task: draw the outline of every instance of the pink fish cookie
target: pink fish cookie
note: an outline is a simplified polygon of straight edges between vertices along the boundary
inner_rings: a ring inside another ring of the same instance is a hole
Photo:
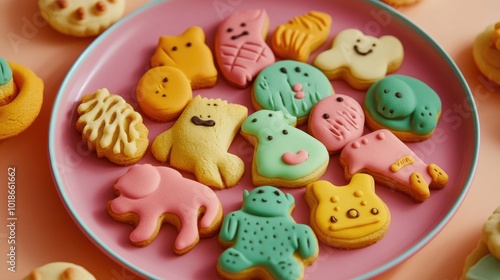
[[[239,11],[228,17],[219,24],[215,37],[215,54],[217,62],[225,79],[231,84],[240,88],[245,88],[261,70],[275,61],[275,57],[270,47],[266,44],[265,40],[268,31],[269,19],[265,10],[261,9]]]
[[[347,143],[359,137],[363,134],[365,118],[363,110],[361,106],[357,101],[350,97],[341,94],[327,97],[316,104],[312,109],[309,117],[308,126],[309,132],[317,139],[324,144],[330,154],[338,153]]]
[[[116,181],[113,187],[118,197],[109,201],[107,205],[107,211],[114,220],[135,225],[136,227],[129,237],[132,243],[137,246],[146,246],[155,239],[163,223],[172,224],[178,229],[179,233],[175,241],[173,251],[177,254],[185,254],[198,243],[200,237],[210,237],[217,233],[221,225],[223,214],[221,203],[212,189],[195,181],[184,178],[179,172],[174,169],[166,167],[155,167],[148,164],[132,166],[127,172]]]
[[[417,202],[424,202],[430,195],[429,189],[440,189],[444,188],[448,181],[448,175],[437,165],[432,163],[428,164],[421,159],[407,146],[391,132],[385,129],[380,129],[359,138],[348,143],[342,151],[340,155],[340,161],[344,169],[345,176],[348,180],[355,174],[360,172],[372,175],[378,183],[402,192],[406,194]]]

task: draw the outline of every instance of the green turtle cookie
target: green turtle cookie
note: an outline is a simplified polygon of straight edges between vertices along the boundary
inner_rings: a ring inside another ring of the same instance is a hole
[[[364,108],[367,126],[373,131],[384,128],[389,130],[395,134],[398,138],[404,142],[417,142],[425,140],[430,137],[436,128],[441,114],[442,106],[439,95],[432,88],[422,81],[412,77],[401,75],[390,75],[376,82],[369,88],[365,97]]]
[[[295,198],[290,194],[285,194],[276,187],[268,186],[261,186],[249,192],[245,190],[243,196],[243,203],[241,209],[230,213],[224,219],[219,235],[219,241],[225,247],[229,247],[219,256],[217,264],[217,270],[220,276],[227,279],[303,279],[304,269],[316,260],[319,248],[316,236],[308,225],[296,223],[291,216],[291,212],[295,205]]]

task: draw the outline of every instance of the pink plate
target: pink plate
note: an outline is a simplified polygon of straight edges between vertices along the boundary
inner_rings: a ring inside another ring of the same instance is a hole
[[[205,30],[208,45],[213,47],[215,29],[222,19],[237,10],[251,8],[265,8],[270,16],[270,33],[279,24],[311,10],[320,10],[331,14],[333,21],[330,37],[321,50],[328,48],[334,35],[345,28],[357,28],[367,34],[379,37],[386,34],[396,35],[402,42],[405,50],[404,62],[397,73],[415,77],[427,83],[439,94],[443,102],[442,117],[435,133],[428,141],[409,145],[425,162],[438,164],[450,175],[450,181],[444,190],[432,191],[430,199],[421,204],[412,202],[406,196],[377,185],[377,193],[389,206],[392,216],[390,229],[381,241],[364,249],[344,251],[321,245],[318,260],[304,272],[307,279],[318,279],[335,275],[336,279],[372,277],[403,261],[427,244],[446,224],[464,199],[475,170],[479,143],[479,127],[477,114],[471,93],[459,70],[445,52],[425,33],[397,12],[376,1],[346,0],[325,1],[321,0],[251,0],[176,0],[153,2],[132,13],[105,32],[83,53],[66,77],[55,102],[50,126],[49,149],[53,174],[61,199],[76,222],[90,239],[112,258],[144,277],[150,278],[217,279],[215,266],[218,256],[224,250],[218,245],[217,237],[202,240],[193,250],[182,256],[177,256],[171,251],[176,230],[172,227],[164,226],[153,243],[144,248],[134,247],[127,238],[134,227],[113,221],[106,212],[106,202],[113,198],[112,183],[126,171],[127,167],[118,166],[89,152],[75,128],[76,108],[82,95],[94,92],[98,89],[106,87],[113,93],[121,95],[139,111],[135,96],[135,88],[141,76],[147,69],[160,35],[178,35],[192,25],[200,26]],[[231,152],[238,154],[246,163],[247,171],[239,185],[229,190],[217,191],[225,213],[238,209],[241,203],[243,189],[252,190],[250,169],[253,147],[239,135],[231,147]],[[234,103],[246,104],[251,112],[249,88],[242,90],[231,87],[221,77],[215,87],[193,92],[206,97],[220,97]],[[297,222],[307,223],[309,210],[303,198],[304,188],[284,191],[292,193],[297,200],[293,216]],[[327,173],[322,177],[337,185],[346,184],[337,156],[332,156]],[[364,92],[353,90],[343,81],[333,81],[334,92],[349,95],[362,103]],[[150,130],[150,141],[172,124],[154,123],[145,117],[145,123]],[[140,163],[158,164],[149,150]]]

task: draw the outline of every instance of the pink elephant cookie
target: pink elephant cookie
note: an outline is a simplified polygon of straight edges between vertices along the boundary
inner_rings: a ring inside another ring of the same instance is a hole
[[[212,189],[195,181],[184,178],[179,172],[174,169],[166,167],[155,167],[148,164],[132,166],[126,173],[117,180],[113,187],[118,197],[108,202],[107,211],[112,218],[117,221],[136,225],[135,229],[130,235],[130,239],[133,244],[139,246],[145,246],[152,242],[158,233],[162,223],[172,224],[178,229],[179,233],[175,241],[173,251],[177,254],[184,254],[193,248],[198,242],[200,237],[210,237],[217,233],[221,225],[223,214],[221,203]]]
[[[421,159],[405,144],[394,135],[391,131],[384,129],[380,129],[359,138],[348,143],[342,151],[340,155],[340,161],[344,169],[345,176],[348,180],[356,173],[362,172],[372,175],[378,183],[402,192],[410,196],[414,200],[418,202],[424,202],[430,195],[429,189],[440,189],[444,188],[448,181],[448,176],[440,167],[433,163],[427,164]]]
[[[231,15],[220,23],[216,32],[215,41],[215,57],[223,75],[228,82],[233,85],[240,88],[245,88],[261,70],[275,61],[275,57],[270,47],[266,44],[265,39],[268,31],[269,19],[265,10],[261,9],[252,9],[239,11]]]
[[[347,143],[359,137],[363,134],[365,118],[363,110],[361,106],[357,101],[350,97],[345,95],[338,94],[327,97],[316,104],[312,109],[309,118],[308,125],[309,133],[324,144],[330,154],[338,153]]]

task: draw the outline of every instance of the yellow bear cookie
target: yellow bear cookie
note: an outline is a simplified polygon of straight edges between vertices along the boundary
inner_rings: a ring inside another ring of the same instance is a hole
[[[188,103],[192,98],[192,89],[189,81],[183,72],[177,68],[170,66],[161,66],[149,69],[141,78],[138,84],[136,91],[137,101],[142,112],[154,121],[163,122],[171,121],[177,118]]]
[[[288,22],[277,27],[273,34],[271,42],[271,47],[275,54],[284,59],[291,59],[306,62],[309,58],[310,54],[323,44],[328,37],[332,21],[331,16],[325,13],[317,11],[310,11],[309,13],[295,17]]]
[[[244,172],[244,162],[237,156],[226,152],[238,132],[243,121],[247,116],[247,107],[237,104],[230,104],[225,100],[203,98],[197,94],[186,107],[178,119],[172,127],[155,138],[151,148],[154,156],[157,160],[163,163],[169,162],[171,166],[186,171],[194,173],[198,181],[213,188],[219,189],[235,186],[240,180]]]
[[[83,96],[81,103],[77,109],[79,117],[76,123],[76,128],[82,135],[82,139],[87,142],[89,150],[97,152],[98,157],[104,157],[119,165],[127,165],[134,164],[142,158],[149,144],[148,135],[149,131],[143,123],[142,117],[119,95],[111,94],[106,88],[98,90],[94,93]]]
[[[52,280],[56,279],[61,280],[95,280],[96,278],[88,271],[84,268],[82,266],[67,262],[52,262],[41,266],[35,269],[28,275],[23,280]]]
[[[151,67],[164,66],[173,66],[179,68],[187,77],[191,83],[192,89],[196,89],[213,87],[217,81],[217,70],[214,63],[212,52],[205,42],[205,34],[202,28],[197,26],[189,27],[183,34],[176,36],[161,36],[154,54],[151,59]]]
[[[350,183],[345,186],[336,186],[327,181],[317,181],[307,186],[305,195],[306,201],[310,208],[310,224],[316,234],[321,241],[333,247],[343,249],[355,249],[368,246],[380,240],[385,234],[389,227],[390,221],[390,213],[388,207],[375,193],[375,185],[373,177],[367,174],[357,173],[352,178]]]

